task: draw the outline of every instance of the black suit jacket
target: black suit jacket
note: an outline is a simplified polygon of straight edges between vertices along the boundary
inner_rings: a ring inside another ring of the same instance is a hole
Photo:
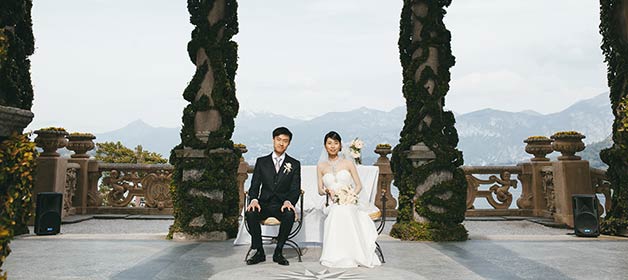
[[[275,166],[271,154],[263,157],[259,157],[256,161],[250,188],[249,189],[249,195],[251,199],[258,199],[259,203],[268,205],[271,204],[280,205],[288,199],[295,206],[300,196],[301,176],[301,169],[300,162],[286,154],[279,172],[275,172]]]

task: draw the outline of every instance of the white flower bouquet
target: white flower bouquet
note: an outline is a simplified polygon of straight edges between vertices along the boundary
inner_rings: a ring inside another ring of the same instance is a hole
[[[344,205],[357,204],[358,202],[358,196],[355,192],[351,186],[346,185],[336,190],[333,200],[336,203],[340,205]]]
[[[364,142],[358,138],[354,138],[356,139],[352,140],[349,146],[350,154],[351,156],[354,160],[356,164],[362,164],[361,155],[361,150],[364,146]]]

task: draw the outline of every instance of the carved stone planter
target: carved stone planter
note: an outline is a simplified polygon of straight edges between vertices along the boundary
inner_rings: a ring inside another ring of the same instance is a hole
[[[60,148],[66,147],[68,141],[65,137],[69,134],[65,130],[59,129],[55,130],[42,129],[34,131],[38,135],[35,139],[36,145],[44,150],[40,155],[42,157],[56,157],[61,156],[56,151]]]
[[[545,156],[553,151],[552,144],[553,140],[549,138],[542,136],[532,136],[534,137],[529,137],[523,142],[527,144],[524,151],[535,156],[530,161],[549,161],[549,159]]]
[[[377,163],[385,163],[389,162],[387,158],[387,155],[393,152],[390,146],[386,146],[378,145],[374,151],[376,153],[380,155],[381,156],[377,159]]]
[[[10,136],[13,131],[15,131],[21,134],[23,130],[31,121],[34,115],[31,111],[17,108],[4,106],[0,106],[0,137],[5,137]]]
[[[242,155],[240,159],[241,162],[244,161],[244,154],[248,152],[246,145],[242,144],[235,144],[234,147],[235,148],[239,150]]]
[[[69,141],[67,145],[68,149],[75,153],[70,156],[73,158],[90,158],[86,153],[91,150],[96,146],[93,141],[96,137],[91,134],[70,134],[67,138]]]
[[[558,157],[558,160],[579,160],[582,158],[580,156],[576,156],[575,153],[582,151],[586,147],[582,140],[586,137],[578,132],[572,131],[567,132],[558,132],[551,136],[554,141],[552,144],[552,148],[556,151],[560,152],[562,155]]]

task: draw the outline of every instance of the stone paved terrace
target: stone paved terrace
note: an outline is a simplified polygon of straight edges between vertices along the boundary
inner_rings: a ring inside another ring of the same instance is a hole
[[[137,216],[127,216],[126,219],[91,219],[63,225],[61,234],[53,236],[22,235],[16,238],[11,244],[13,251],[2,268],[8,271],[9,279],[259,279],[622,279],[628,275],[628,238],[604,236],[597,238],[582,238],[571,235],[572,230],[547,227],[525,219],[495,218],[466,220],[465,225],[470,233],[470,240],[465,242],[403,242],[382,234],[379,239],[387,261],[383,266],[371,269],[362,268],[350,269],[327,269],[317,263],[321,250],[316,247],[306,248],[302,263],[297,262],[296,256],[290,248],[284,252],[291,263],[289,267],[278,266],[268,255],[265,263],[248,267],[244,262],[244,256],[248,248],[244,246],[233,246],[232,241],[216,242],[177,242],[164,240],[168,227],[173,222],[167,217],[147,220]],[[124,216],[106,216],[106,218],[121,218]],[[272,252],[272,247],[268,247],[265,251]]]

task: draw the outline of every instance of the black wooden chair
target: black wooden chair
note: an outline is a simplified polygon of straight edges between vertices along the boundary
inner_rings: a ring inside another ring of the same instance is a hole
[[[302,263],[302,251],[300,247],[296,242],[292,240],[300,231],[303,225],[303,213],[304,215],[303,204],[304,192],[305,191],[301,190],[300,198],[298,203],[299,205],[299,213],[295,213],[295,221],[292,229],[285,244],[286,245],[292,248],[296,251],[298,257],[298,261]],[[274,217],[269,217],[266,219],[259,222],[263,226],[273,226],[278,227],[282,223]],[[262,234],[262,244],[276,244],[278,236],[277,235],[271,236]],[[244,206],[243,213],[246,213],[246,207],[249,205],[251,199],[248,195],[248,192],[245,192],[246,202]],[[243,214],[243,222],[246,228],[247,232],[250,233],[248,225],[246,222],[246,214]],[[253,247],[250,247],[245,257],[245,261],[247,260]]]
[[[386,191],[382,189],[381,196],[382,204],[382,208],[378,211],[373,213],[369,213],[369,217],[375,222],[373,223],[378,223],[377,228],[378,235],[380,235],[385,227],[386,217]],[[381,247],[378,242],[374,242],[376,243],[376,253],[381,263],[385,263],[385,259]],[[326,195],[326,200],[325,207],[329,206],[329,192]]]

